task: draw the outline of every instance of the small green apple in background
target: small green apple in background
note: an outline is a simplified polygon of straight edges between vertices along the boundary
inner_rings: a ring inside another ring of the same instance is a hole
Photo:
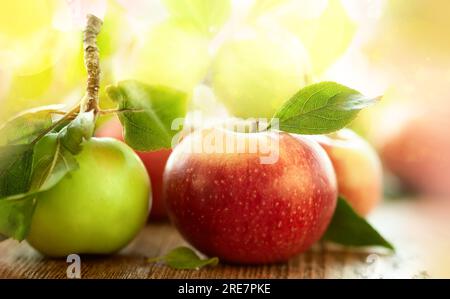
[[[115,73],[115,77],[120,80],[122,79],[133,78],[149,84],[169,86],[185,92],[191,94],[193,89],[206,75],[210,62],[208,49],[209,41],[208,36],[200,31],[193,25],[187,22],[180,20],[167,20],[153,27],[146,35],[141,36],[140,41],[123,59],[126,64],[118,65]]]
[[[306,51],[300,41],[292,34],[271,27],[267,28],[255,26],[256,27],[245,27],[229,40],[225,42],[218,51],[213,63],[211,76],[213,89],[219,100],[223,102],[232,115],[243,118],[254,117],[263,117],[270,118],[279,107],[297,91],[310,82],[310,76],[309,63]]]
[[[204,0],[162,0],[162,2],[165,6],[171,17],[185,20],[194,25],[200,30],[206,33],[211,34],[216,33],[225,22],[226,22],[230,15],[232,10],[232,0],[222,0],[218,1]]]
[[[162,179],[165,166],[171,152],[171,149],[162,149],[157,151],[147,152],[142,152],[136,151],[137,155],[140,157],[146,168],[151,180],[152,192],[152,205],[149,219],[154,220],[166,218],[167,214],[162,196]],[[114,118],[103,125],[96,131],[96,136],[101,137],[111,137],[121,141],[123,141],[122,126],[117,118]]]
[[[147,219],[149,207],[149,180],[144,166],[132,149],[123,143],[111,138],[93,138],[83,144],[83,150],[76,156],[80,168],[73,171],[61,180],[54,188],[39,195],[37,199],[38,203],[36,207],[27,241],[36,249],[47,256],[58,257],[66,256],[73,253],[94,254],[106,254],[113,253],[121,249],[135,237]],[[57,136],[47,136],[47,140],[43,139],[39,146],[45,149],[46,143]]]
[[[363,216],[372,211],[382,198],[382,168],[380,160],[376,152],[371,145],[355,133],[349,129],[344,129],[333,134],[317,136],[313,137],[326,151],[332,162],[336,173],[339,193],[345,197],[356,212]]]
[[[312,71],[314,76],[320,76],[338,60],[345,52],[350,45],[358,28],[346,11],[344,1],[338,0],[293,0],[289,1],[278,1],[279,4],[267,13],[273,16],[284,29],[290,32],[300,39],[307,50],[311,61]]]

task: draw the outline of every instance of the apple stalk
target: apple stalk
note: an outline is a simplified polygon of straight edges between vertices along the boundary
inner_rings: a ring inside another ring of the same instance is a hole
[[[84,112],[94,111],[95,116],[98,111],[98,104],[100,81],[100,74],[99,51],[96,41],[97,41],[97,37],[100,32],[103,21],[90,13],[87,17],[87,23],[86,28],[84,31],[84,60],[88,75],[86,93],[85,97],[81,100],[80,111]]]
[[[30,143],[34,144],[37,142],[48,133],[67,120],[72,120],[81,112],[85,112],[94,111],[95,118],[99,113],[105,112],[99,110],[98,101],[99,101],[100,75],[99,50],[96,43],[97,37],[100,32],[103,21],[90,13],[87,17],[87,23],[86,28],[84,31],[84,41],[83,39],[84,46],[85,66],[87,70],[88,77],[87,81],[86,94],[81,101],[66,113],[57,121],[45,130]],[[112,109],[111,111],[104,111],[107,113],[118,112]]]

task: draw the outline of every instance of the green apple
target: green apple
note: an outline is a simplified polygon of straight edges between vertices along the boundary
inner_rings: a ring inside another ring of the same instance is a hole
[[[29,235],[27,239],[30,245],[46,256],[59,257],[66,256],[70,254],[108,254],[116,252],[128,244],[136,235],[145,223],[148,215],[149,205],[150,183],[145,167],[134,151],[125,144],[112,138],[94,138],[84,143],[83,150],[76,157],[80,168],[68,174],[53,188],[37,196],[37,204]]]
[[[232,9],[232,5],[230,0],[163,0],[163,2],[172,17],[186,20],[192,23],[202,30],[213,33],[217,31],[226,21],[230,16]]]
[[[309,62],[304,48],[300,41],[290,33],[270,28],[266,29],[255,26],[246,28],[224,43],[218,52],[212,68],[212,84],[217,97],[223,102],[230,113],[237,117],[245,118],[254,117],[272,117],[279,107],[299,90],[310,82]]]
[[[357,25],[348,15],[343,3],[339,0],[330,0],[326,1],[320,0],[299,1],[295,0],[287,2],[287,7],[282,7],[280,12],[275,16],[282,26],[287,30],[294,34],[302,41],[310,56],[312,67],[312,71],[315,76],[321,76],[344,54],[350,45],[354,37],[357,30]]]

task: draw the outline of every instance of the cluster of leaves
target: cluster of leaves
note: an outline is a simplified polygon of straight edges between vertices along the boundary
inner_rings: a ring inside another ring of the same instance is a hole
[[[13,238],[19,240],[25,239],[29,230],[35,206],[40,193],[50,190],[65,176],[78,168],[76,156],[82,149],[83,142],[91,138],[94,131],[96,118],[93,111],[79,113],[77,108],[67,112],[62,111],[60,107],[54,106],[46,106],[23,112],[0,127],[0,239]],[[172,138],[177,132],[170,128],[172,119],[184,116],[186,111],[186,97],[183,93],[164,87],[154,87],[133,81],[126,81],[108,89],[113,100],[117,102],[119,116],[125,129],[125,139],[129,145],[138,150],[151,150],[170,147]],[[61,113],[65,116],[57,118]]]
[[[9,237],[22,240],[26,237],[36,202],[36,197],[39,193],[49,189],[53,186],[66,174],[78,166],[71,152],[64,147],[62,140],[68,141],[69,135],[66,130],[57,131],[57,124],[62,124],[65,120],[60,121],[54,126],[53,115],[59,112],[52,107],[43,107],[36,110],[24,112],[7,123],[0,129],[1,142],[0,153],[0,233],[4,238]]]

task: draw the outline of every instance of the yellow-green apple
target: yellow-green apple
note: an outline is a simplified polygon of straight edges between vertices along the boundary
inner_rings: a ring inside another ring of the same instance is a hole
[[[307,249],[323,235],[331,219],[335,208],[337,195],[337,183],[332,165],[324,150],[315,141],[286,133],[271,131],[252,133],[241,133],[221,128],[197,130],[186,136],[174,149],[168,161],[164,174],[164,193],[170,218],[187,241],[206,255],[219,257],[223,261],[246,264],[254,264],[286,261],[291,257]]]
[[[382,167],[378,155],[371,145],[355,133],[349,129],[344,129],[333,134],[316,136],[313,137],[326,151],[332,162],[337,178],[339,193],[345,197],[356,212],[363,216],[367,215],[377,204],[382,199]]]
[[[186,20],[171,18],[153,26],[148,32],[140,32],[141,38],[136,41],[130,52],[125,51],[123,55],[126,55],[116,67],[116,71],[114,75],[119,79],[135,78],[145,83],[156,85],[170,86],[191,95],[195,86],[204,79],[207,74],[210,63],[209,53],[208,49],[209,45],[209,36],[194,25]]]
[[[152,205],[150,215],[150,220],[161,220],[167,217],[167,214],[162,196],[162,179],[165,166],[171,152],[171,149],[162,149],[151,152],[142,152],[136,151],[137,155],[140,157],[146,168],[151,181],[152,189]],[[103,137],[111,137],[121,141],[123,141],[122,126],[117,118],[115,118],[101,126],[96,132],[96,136]]]
[[[145,223],[149,212],[149,193],[150,183],[144,166],[132,149],[123,143],[111,138],[93,138],[83,143],[83,149],[76,157],[79,167],[68,174],[53,188],[37,196],[37,205],[32,220],[30,232],[26,240],[38,251],[48,256],[61,257],[73,254],[108,254],[116,252],[128,244],[136,235]]]
[[[274,29],[275,27],[265,28],[261,26],[256,26],[245,28],[222,45],[217,54],[212,66],[211,79],[215,94],[221,100],[232,115],[240,118],[259,117],[269,118],[280,108],[282,104],[299,90],[310,82],[311,76],[308,56],[301,42],[293,35],[288,32]]]

